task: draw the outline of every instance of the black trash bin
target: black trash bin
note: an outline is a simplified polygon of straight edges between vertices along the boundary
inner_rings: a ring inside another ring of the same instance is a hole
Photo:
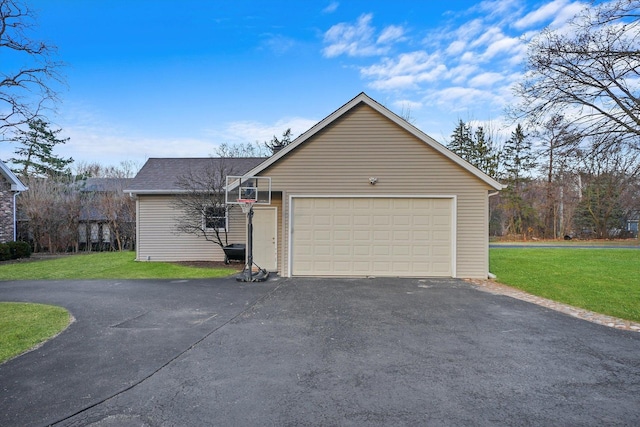
[[[226,246],[223,248],[226,258],[225,262],[229,264],[229,261],[238,261],[245,262],[246,256],[246,245],[239,243],[235,243]]]

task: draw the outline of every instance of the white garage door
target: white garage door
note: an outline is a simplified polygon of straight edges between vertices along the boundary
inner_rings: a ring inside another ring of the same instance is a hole
[[[292,275],[305,276],[363,276],[452,277],[452,199],[404,198],[316,198],[294,197],[292,209],[293,215],[292,240]]]

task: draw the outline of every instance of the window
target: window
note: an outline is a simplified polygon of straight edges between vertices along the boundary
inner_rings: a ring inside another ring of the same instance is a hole
[[[227,224],[226,209],[224,206],[207,206],[204,210],[203,220],[205,229],[226,229]]]

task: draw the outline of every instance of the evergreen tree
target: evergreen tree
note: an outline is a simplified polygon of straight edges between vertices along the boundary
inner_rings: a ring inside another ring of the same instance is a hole
[[[474,132],[471,127],[460,119],[458,124],[454,130],[448,148],[456,154],[487,174],[494,177],[497,175],[499,159],[497,152],[493,146],[491,139],[485,135],[484,128],[479,126]]]
[[[482,126],[479,126],[474,133],[472,148],[472,159],[470,162],[489,176],[496,177],[498,172],[499,160],[498,152],[494,147],[490,136],[486,135]]]
[[[507,218],[507,233],[526,235],[526,231],[534,226],[536,221],[534,208],[526,200],[522,183],[527,177],[528,173],[537,166],[531,143],[527,135],[525,135],[522,127],[519,123],[503,147],[502,156],[504,171],[504,178],[508,186],[503,192],[502,201],[502,206]]]
[[[465,160],[470,161],[471,157],[471,149],[473,141],[470,127],[461,120],[458,123],[451,136],[451,140],[448,145],[448,148],[453,152]]]
[[[18,143],[19,147],[15,151],[16,157],[9,160],[17,167],[13,170],[24,177],[31,176],[51,176],[61,174],[67,172],[67,167],[73,162],[73,158],[63,158],[58,156],[53,153],[54,148],[58,145],[66,143],[70,138],[59,139],[57,135],[61,132],[61,129],[55,130],[49,129],[49,123],[41,119],[36,119],[28,121],[28,130],[21,129],[17,130],[12,141]]]
[[[537,167],[536,158],[532,149],[532,144],[528,136],[524,134],[522,126],[518,124],[512,133],[510,139],[505,142],[502,152],[502,161],[505,173],[505,178],[508,184],[513,187],[514,191],[518,192],[522,181],[530,171]]]
[[[279,139],[274,135],[271,141],[265,144],[268,149],[271,150],[272,154],[276,154],[279,151],[284,148],[292,142],[291,138],[292,138],[291,128],[288,128],[282,135],[282,139]]]

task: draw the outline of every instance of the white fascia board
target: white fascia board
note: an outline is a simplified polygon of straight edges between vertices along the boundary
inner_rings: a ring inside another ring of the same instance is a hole
[[[7,166],[4,162],[0,161],[0,171],[5,177],[11,185],[11,191],[18,192],[27,191],[28,189]]]

